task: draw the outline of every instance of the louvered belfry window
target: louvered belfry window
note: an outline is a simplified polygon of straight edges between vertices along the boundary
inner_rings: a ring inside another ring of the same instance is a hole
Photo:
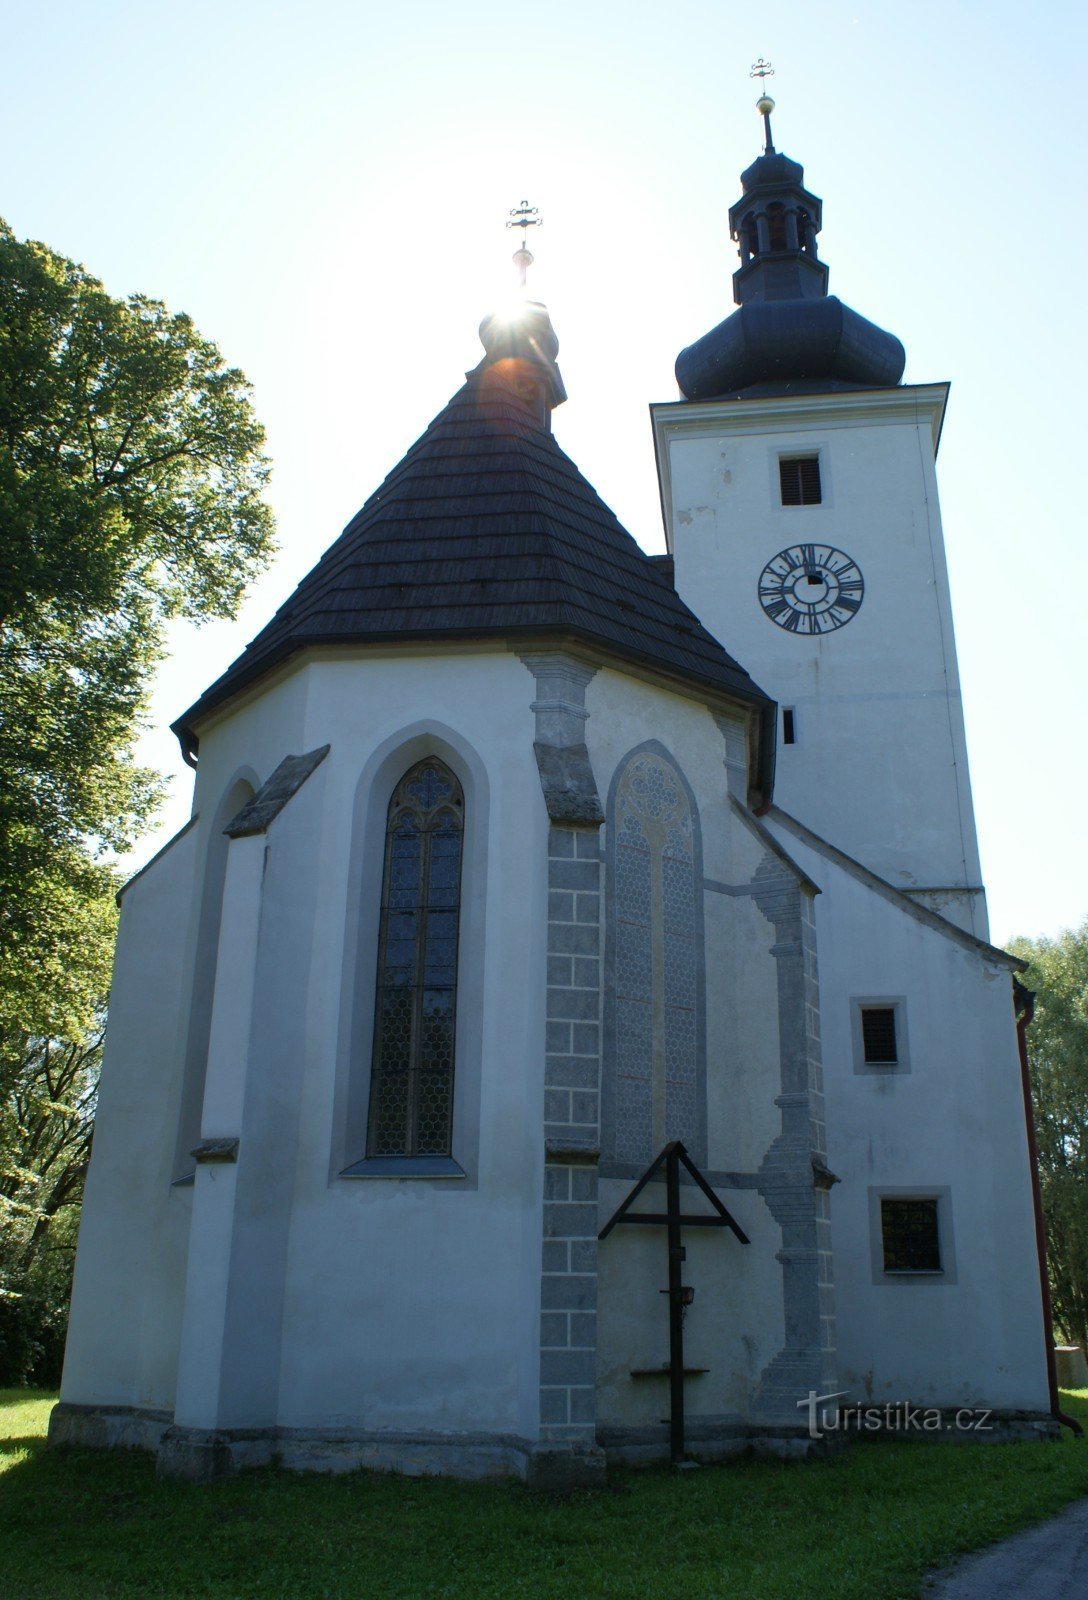
[[[781,496],[782,504],[787,506],[820,504],[822,499],[819,459],[818,455],[798,457],[783,457],[779,459]]]
[[[465,798],[456,776],[433,757],[417,764],[403,777],[393,793],[388,812],[382,896],[367,1153],[369,1157],[451,1154],[458,935]]]

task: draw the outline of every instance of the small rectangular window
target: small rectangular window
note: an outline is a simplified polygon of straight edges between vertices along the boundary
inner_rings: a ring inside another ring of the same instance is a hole
[[[884,1272],[942,1272],[937,1198],[884,1199],[880,1202],[883,1267]]]
[[[785,707],[782,713],[783,743],[790,746],[796,742],[795,718],[794,708]]]
[[[784,457],[779,458],[781,497],[782,505],[791,506],[820,504],[822,499],[819,455]]]
[[[863,1058],[866,1065],[897,1065],[898,1060],[895,1007],[861,1007]]]

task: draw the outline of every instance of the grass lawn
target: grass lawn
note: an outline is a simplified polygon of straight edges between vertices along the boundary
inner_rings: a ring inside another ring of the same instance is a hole
[[[360,1473],[334,1478],[259,1470],[210,1487],[157,1482],[151,1458],[138,1453],[44,1452],[44,1433],[53,1395],[0,1390],[0,1596],[7,1600],[424,1600],[453,1596],[484,1600],[807,1600],[915,1600],[924,1570],[1015,1530],[1088,1492],[1088,1439],[1054,1444],[954,1445],[917,1442],[858,1442],[834,1462],[748,1461],[676,1475],[667,1469],[616,1474],[608,1489],[552,1501],[516,1485],[400,1479]],[[1088,1391],[1065,1396],[1066,1407],[1088,1422]]]

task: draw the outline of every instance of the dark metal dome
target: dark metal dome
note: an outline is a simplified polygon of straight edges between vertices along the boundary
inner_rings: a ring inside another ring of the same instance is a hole
[[[764,184],[803,184],[803,167],[781,152],[772,152],[761,155],[741,174],[742,189],[747,193]]]
[[[803,386],[835,389],[846,387],[892,387],[901,380],[906,354],[899,340],[853,311],[836,297],[818,299],[757,301],[745,304],[677,357],[676,374],[683,395],[690,400],[707,400],[737,394],[759,386],[787,390]]]

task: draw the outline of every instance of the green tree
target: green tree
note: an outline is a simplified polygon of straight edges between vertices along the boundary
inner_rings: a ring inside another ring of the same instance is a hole
[[[38,243],[18,241],[0,221],[0,772],[0,1047],[11,1079],[25,1059],[29,1039],[82,1039],[106,990],[114,918],[111,856],[129,848],[155,805],[158,780],[131,760],[142,705],[169,618],[231,617],[250,578],[266,563],[271,548],[272,518],[263,497],[268,468],[247,382],[184,317],[141,295],[118,301],[83,269]]]
[[[30,1382],[52,1387],[59,1383],[79,1213],[92,1139],[102,1037],[101,1025],[80,1043],[27,1040],[18,1069],[0,1107],[0,1386]]]
[[[1026,1032],[1038,1146],[1041,1190],[1048,1237],[1048,1263],[1055,1324],[1063,1337],[1088,1349],[1088,920],[1079,929],[1064,932],[1056,938],[1016,939],[1009,948],[1030,963],[1022,981],[1036,994],[1034,1021]]]

